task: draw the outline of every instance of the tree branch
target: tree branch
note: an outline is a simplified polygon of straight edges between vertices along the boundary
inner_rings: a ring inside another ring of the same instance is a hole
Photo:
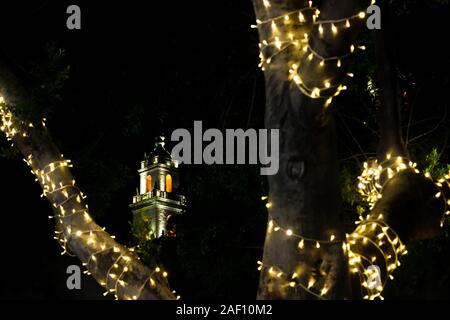
[[[0,93],[5,97],[8,105],[0,100],[0,111],[2,130],[13,144],[17,146],[39,181],[44,194],[52,205],[56,222],[56,238],[65,249],[78,256],[92,276],[110,293],[115,295],[119,299],[176,299],[174,295],[169,288],[165,273],[155,264],[149,267],[143,265],[132,251],[117,243],[110,235],[97,225],[90,216],[82,193],[76,186],[69,168],[69,162],[63,158],[43,124],[32,124],[26,121],[17,119],[14,113],[14,105],[25,99],[26,91],[19,79],[1,59],[0,62]]]
[[[397,75],[395,51],[394,50],[394,34],[391,17],[390,8],[387,0],[380,0],[378,3],[381,9],[382,15],[382,29],[374,31],[375,35],[375,45],[377,66],[377,73],[380,105],[378,122],[380,129],[380,135],[379,146],[377,151],[379,160],[384,160],[387,153],[389,155],[407,157],[407,152],[401,134],[401,120],[400,111],[401,103]]]

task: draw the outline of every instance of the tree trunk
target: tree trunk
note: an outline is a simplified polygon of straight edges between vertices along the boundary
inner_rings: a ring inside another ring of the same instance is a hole
[[[386,0],[380,0],[378,3],[382,13],[382,29],[374,31],[375,37],[375,46],[377,69],[377,76],[379,92],[378,96],[380,107],[378,119],[380,130],[380,138],[377,155],[380,161],[384,160],[387,154],[394,156],[398,156],[407,157],[407,152],[401,134],[401,104],[398,85],[397,67],[395,54],[394,37],[395,37],[391,17],[390,8]]]
[[[303,43],[300,47],[292,46],[277,53],[270,61],[263,64],[266,83],[266,129],[280,129],[280,168],[277,174],[269,177],[269,222],[269,226],[265,242],[258,295],[258,299],[300,299],[321,298],[344,299],[350,297],[347,261],[341,246],[345,238],[343,229],[336,146],[336,134],[333,116],[324,106],[324,99],[313,99],[301,92],[292,80],[288,80],[290,64],[294,63],[302,65],[302,74],[309,82],[321,87],[324,80],[328,79],[333,84],[340,84],[346,74],[348,58],[344,58],[338,62],[328,63],[319,71],[316,66],[309,62],[309,52],[305,54],[301,48],[307,44]],[[331,35],[329,31],[322,38],[319,25],[308,23],[302,26],[295,26],[290,30],[297,39],[303,38],[305,33],[309,34],[309,43],[314,50],[324,57],[342,56],[347,54],[356,35],[361,26],[361,22],[351,20],[354,28],[341,28],[340,35]],[[260,0],[253,1],[257,19],[262,21],[308,7],[307,1],[270,1],[270,5]],[[366,8],[358,1],[331,1],[325,2],[320,11],[320,20],[338,19],[353,16]],[[275,31],[264,24],[259,24],[260,42],[273,38]],[[316,243],[315,239],[327,241],[334,237],[333,243]],[[304,12],[305,17],[310,20],[311,16]]]

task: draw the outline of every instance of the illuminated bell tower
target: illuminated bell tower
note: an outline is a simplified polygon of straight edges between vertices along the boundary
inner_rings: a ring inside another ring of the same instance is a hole
[[[172,159],[171,155],[165,148],[165,137],[161,136],[156,138],[154,150],[142,161],[138,171],[140,178],[140,184],[137,195],[133,197],[133,203],[129,205],[133,213],[133,219],[139,219],[144,216],[149,218],[151,229],[156,237],[166,236],[170,237],[175,236],[176,231],[173,219],[176,215],[184,212],[186,201],[184,196],[176,193],[179,186],[178,171],[178,163]]]

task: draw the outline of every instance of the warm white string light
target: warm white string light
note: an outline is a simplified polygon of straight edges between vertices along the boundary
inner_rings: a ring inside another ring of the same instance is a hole
[[[388,279],[394,279],[392,274],[400,264],[400,257],[407,254],[406,247],[401,241],[397,234],[384,220],[384,216],[381,214],[369,214],[364,220],[361,216],[359,221],[356,222],[358,225],[354,232],[347,236],[347,249],[349,266],[351,272],[359,275],[361,281],[361,285],[366,294],[363,298],[373,300],[376,298],[383,299],[381,294],[386,284]],[[372,278],[375,276],[381,278],[382,274],[375,274],[377,269],[368,267],[381,264],[378,257],[382,256],[381,265],[385,266],[384,280],[379,283]],[[368,254],[369,250],[368,247],[372,247],[373,251],[371,255]]]
[[[279,225],[273,218],[269,220],[267,232],[270,234],[279,232],[282,233],[288,237],[296,238],[298,241],[298,248],[302,250],[307,242],[313,243],[316,248],[320,248],[320,244],[338,244],[343,242],[338,240],[334,234],[330,234],[329,239],[317,239],[303,236],[295,232],[289,228],[284,228],[280,225]]]
[[[312,28],[316,28],[320,37],[324,37],[328,31],[334,38],[338,35],[341,29],[349,29],[351,26],[351,21],[365,19],[366,15],[363,10],[353,15],[347,17],[331,20],[318,20],[320,12],[313,4],[312,1],[308,1],[307,6],[298,10],[290,11],[280,15],[262,20],[257,19],[256,24],[251,28],[258,28],[261,34],[269,33],[269,38],[261,40],[259,44],[261,61],[259,66],[264,70],[271,65],[273,60],[282,53],[289,51],[284,57],[289,60],[283,62],[290,66],[288,77],[303,94],[313,99],[323,99],[325,108],[329,106],[332,102],[333,97],[338,95],[347,88],[340,83],[333,83],[329,80],[324,80],[323,85],[312,84],[308,84],[307,78],[300,66],[303,57],[306,57],[307,64],[318,63],[319,70],[332,62],[336,68],[341,68],[345,59],[354,53],[356,48],[364,50],[365,46],[359,46],[351,45],[348,53],[343,55],[326,57],[320,54],[311,47],[309,41],[309,33]],[[264,6],[268,12],[272,6],[269,0],[263,0]],[[271,26],[269,30],[261,29],[267,26]],[[303,25],[303,29],[298,27]],[[376,3],[373,0],[371,4]]]
[[[302,283],[300,279],[300,270],[298,270],[289,274],[282,270],[278,267],[265,264],[258,260],[258,270],[266,270],[269,276],[283,282],[280,288],[300,288],[319,299],[324,299],[324,297],[329,290],[330,286],[325,284],[315,292],[313,286],[319,283],[312,274],[307,277],[309,279],[307,284]],[[297,242],[297,247],[299,251],[303,251],[308,246],[317,250],[318,250],[324,245],[338,245],[342,246],[343,242],[338,240],[334,234],[330,234],[329,239],[317,239],[301,235],[289,228],[284,228],[272,218],[269,221],[267,230],[268,234],[277,233],[293,239]],[[271,209],[271,202],[267,202],[266,207]],[[266,200],[269,198],[265,195],[261,200]]]
[[[382,213],[368,215],[364,219],[361,215],[356,222],[357,226],[353,233],[347,235],[345,242],[340,241],[333,235],[327,240],[320,240],[307,237],[294,232],[292,228],[283,227],[272,218],[269,219],[268,228],[268,234],[278,233],[286,237],[296,239],[298,250],[303,250],[308,242],[312,250],[320,248],[322,244],[341,244],[345,254],[347,254],[350,271],[360,277],[361,286],[365,294],[362,298],[372,300],[377,299],[383,299],[382,293],[388,279],[394,279],[393,273],[400,265],[400,258],[407,253],[406,248],[397,234],[386,222]],[[392,157],[389,153],[383,162],[379,163],[375,160],[364,163],[364,168],[358,182],[358,190],[369,204],[371,208],[382,198],[383,188],[387,181],[394,178],[400,172],[408,170],[416,174],[422,174],[417,168],[417,164],[400,157]],[[258,270],[266,270],[270,276],[281,281],[281,287],[301,288],[320,299],[324,299],[329,289],[327,285],[312,291],[313,286],[319,283],[312,274],[303,276],[311,281],[306,285],[298,281],[299,276],[298,272],[287,273],[276,266],[266,265],[259,261]],[[437,188],[434,198],[443,200],[445,208],[441,224],[450,217],[450,201],[446,197],[446,191],[450,190],[450,171],[434,183]],[[383,274],[377,274],[376,268],[369,268],[376,265],[385,266]],[[267,200],[266,206],[269,210],[273,206],[266,195],[261,200]],[[379,283],[373,280],[383,275],[384,280]],[[425,171],[424,177],[431,180],[431,175]]]
[[[303,250],[309,242],[311,250],[320,249],[322,245],[340,245],[345,253],[348,257],[349,268],[351,272],[359,275],[362,288],[366,293],[362,298],[372,300],[376,298],[383,299],[381,294],[385,286],[388,279],[393,279],[392,273],[400,264],[400,257],[407,253],[406,248],[396,233],[384,220],[383,214],[373,215],[369,215],[364,219],[361,217],[356,223],[358,225],[354,232],[348,235],[346,241],[337,240],[333,233],[328,240],[306,237],[295,232],[290,228],[282,227],[272,219],[269,220],[268,227],[268,234],[277,233],[296,240],[299,252]],[[325,295],[330,290],[330,285],[325,283],[322,287],[316,288],[319,282],[315,277],[313,273],[300,276],[300,274],[298,270],[289,274],[277,266],[264,264],[258,260],[258,270],[263,270],[267,271],[269,276],[281,282],[280,288],[301,288],[307,292],[320,299],[325,299]],[[375,269],[368,267],[379,263],[377,256],[383,259],[382,264],[386,267],[385,276],[385,280],[381,283],[373,285],[373,280]],[[368,251],[367,245],[375,248],[376,252],[371,254],[370,256],[366,255]],[[309,279],[308,284],[301,283],[299,278]],[[263,197],[264,201],[268,197]],[[270,208],[271,204],[266,207]]]
[[[371,160],[363,163],[363,170],[361,174],[358,178],[358,191],[369,204],[370,209],[372,209],[377,201],[382,198],[382,192],[384,185],[398,173],[403,171],[409,169],[418,174],[420,171],[416,168],[417,164],[400,157],[392,158],[391,154],[388,154],[383,162],[379,163],[377,159]]]
[[[446,193],[444,189],[444,185],[447,189],[447,191],[450,190],[450,171],[449,171],[441,177],[435,183],[436,187],[440,190],[435,195],[435,197],[439,199],[440,197],[443,201],[444,205],[444,213],[442,217],[440,222],[440,226],[443,227],[445,222],[449,220],[450,218],[450,199],[446,198]],[[427,177],[430,178],[430,176],[428,173]]]
[[[47,198],[53,206],[56,213],[49,217],[55,219],[57,224],[54,237],[62,247],[62,254],[70,254],[68,246],[71,240],[75,239],[83,244],[90,252],[89,256],[80,258],[83,266],[87,269],[84,273],[89,274],[97,270],[103,255],[114,260],[105,275],[102,275],[103,280],[96,278],[99,283],[106,289],[105,294],[114,294],[116,299],[125,299],[136,300],[140,298],[144,288],[149,284],[153,289],[158,284],[155,277],[157,273],[158,282],[162,281],[168,288],[167,273],[157,266],[150,273],[149,277],[139,286],[139,290],[134,294],[126,291],[128,284],[125,278],[129,275],[133,278],[133,272],[131,264],[132,259],[139,260],[134,254],[134,249],[125,247],[118,244],[108,245],[104,239],[115,237],[107,235],[105,229],[95,224],[89,213],[88,205],[84,203],[85,196],[78,188],[73,180],[68,183],[64,178],[66,172],[72,165],[70,160],[66,159],[62,154],[58,160],[40,166],[34,162],[33,157],[30,153],[24,160],[32,169],[32,173],[36,176],[36,180],[41,184],[43,192],[41,196]],[[23,138],[29,136],[27,129],[34,127],[32,123],[17,121],[5,103],[4,98],[0,95],[0,128],[5,134],[9,141],[19,135]],[[40,123],[45,128],[45,119]],[[179,295],[175,298],[180,299]]]
[[[264,265],[261,261],[257,261],[259,271],[265,270],[270,277],[275,279],[280,282],[283,281],[280,287],[286,289],[293,288],[291,289],[300,288],[305,291],[319,299],[324,301],[326,293],[329,291],[329,287],[325,284],[323,287],[319,288],[318,293],[314,291],[314,287],[317,283],[316,279],[312,276],[310,276],[307,284],[303,284],[300,279],[301,274],[298,272],[294,272],[291,274],[286,273],[278,267],[265,264]]]
[[[422,172],[417,169],[417,163],[412,162],[402,157],[392,157],[391,154],[387,154],[385,160],[380,163],[376,159],[363,163],[363,172],[358,178],[358,192],[362,195],[364,200],[369,204],[370,210],[374,207],[377,201],[382,198],[383,188],[389,180],[393,179],[397,174],[408,169],[416,174],[423,174],[424,177],[431,180],[437,188],[435,196],[436,199],[442,199],[444,206],[444,211],[443,216],[440,222],[441,228],[445,221],[450,218],[450,199],[446,199],[446,193],[443,189],[444,185],[450,190],[450,171],[442,177],[434,181],[433,180],[429,172]]]

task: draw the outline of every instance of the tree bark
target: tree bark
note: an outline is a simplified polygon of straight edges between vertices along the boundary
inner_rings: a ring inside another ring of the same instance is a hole
[[[293,60],[306,68],[306,74],[312,83],[321,83],[327,78],[333,83],[340,83],[346,74],[348,59],[343,59],[341,68],[325,67],[319,72],[307,64],[305,56],[300,49],[285,50],[277,55],[265,69],[266,93],[266,129],[280,129],[280,168],[277,174],[269,177],[269,198],[272,205],[269,209],[269,219],[285,229],[291,229],[297,234],[310,238],[328,240],[333,235],[339,240],[344,241],[337,159],[335,126],[332,113],[324,110],[324,101],[320,99],[312,99],[300,92],[293,82],[288,79],[288,63]],[[314,241],[306,242],[304,250],[299,250],[298,238],[288,236],[280,232],[267,232],[264,248],[263,264],[258,293],[258,299],[319,299],[321,291],[325,286],[329,291],[321,297],[335,299],[350,298],[347,261],[339,242],[322,246],[318,249]],[[307,25],[298,31],[301,35],[308,32],[311,46],[324,57],[339,56],[347,53],[362,24],[357,22],[353,27],[343,31],[336,37],[329,36],[319,37],[317,26]],[[307,1],[270,1],[270,7],[265,7],[261,0],[253,0],[257,19],[263,21],[269,18],[282,15],[308,6]],[[354,15],[366,8],[360,1],[331,1],[325,2],[320,11],[320,20],[337,19]],[[260,42],[270,38],[270,29],[260,25],[259,30]],[[280,272],[286,275],[299,274],[298,283],[293,287],[287,285],[291,278],[282,276]],[[316,283],[307,290],[305,289],[312,275]]]
[[[4,97],[8,104],[0,103],[0,115],[3,129],[14,145],[16,145],[38,179],[44,193],[52,206],[56,222],[56,239],[71,253],[77,256],[96,280],[110,293],[115,295],[117,299],[176,299],[174,295],[169,288],[167,280],[162,271],[155,264],[148,267],[143,265],[135,254],[124,246],[117,243],[110,235],[97,225],[89,215],[83,194],[76,186],[68,166],[57,166],[65,160],[52,140],[46,128],[41,124],[34,124],[31,128],[28,122],[20,120],[14,115],[14,105],[27,100],[27,91],[21,84],[20,80],[3,61],[0,61],[0,97]],[[15,134],[12,128],[16,128]]]
[[[401,101],[399,91],[397,69],[394,40],[395,35],[392,24],[392,19],[389,5],[387,0],[378,1],[382,14],[382,29],[374,31],[375,37],[375,46],[377,69],[377,75],[379,91],[379,101],[380,105],[378,121],[380,129],[380,139],[377,154],[380,161],[384,160],[387,154],[394,156],[398,156],[407,157],[407,152],[401,134]]]
[[[420,239],[430,238],[439,234],[441,230],[439,224],[445,208],[439,205],[440,200],[433,196],[439,191],[433,183],[422,175],[417,175],[411,169],[394,178],[383,190],[383,197],[374,208],[373,212],[387,211],[386,219],[395,227],[404,243]],[[409,157],[401,133],[401,100],[399,92],[398,76],[395,49],[395,32],[393,26],[391,9],[387,0],[378,0],[382,15],[382,29],[375,31],[375,37],[379,102],[378,118],[380,137],[378,148],[378,161],[388,167],[398,156]],[[391,154],[391,161],[386,161],[386,154]],[[447,193],[449,189],[444,186],[443,193]]]

